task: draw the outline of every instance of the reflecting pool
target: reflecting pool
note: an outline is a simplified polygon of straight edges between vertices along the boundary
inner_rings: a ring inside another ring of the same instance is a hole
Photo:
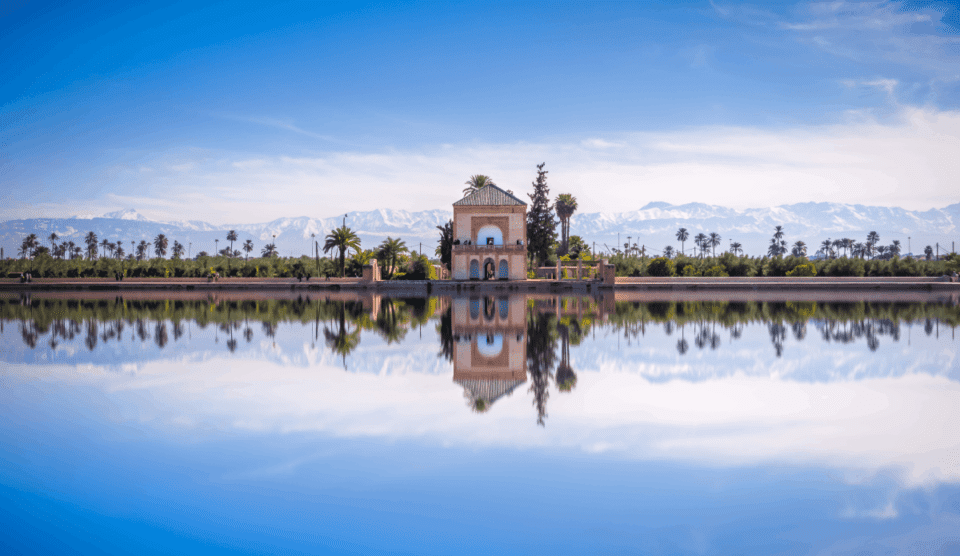
[[[590,554],[960,554],[960,307],[957,299],[927,294],[893,297],[847,294],[800,297],[599,295],[583,297],[503,292],[448,297],[392,298],[369,291],[259,296],[244,294],[41,294],[0,296],[0,549],[1,553]]]

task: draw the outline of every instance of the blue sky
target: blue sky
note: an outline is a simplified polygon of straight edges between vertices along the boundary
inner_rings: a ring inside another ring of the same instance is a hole
[[[283,215],[325,217],[350,210],[450,208],[468,175],[485,172],[506,188],[526,193],[538,162],[547,162],[553,193],[573,192],[585,212],[633,210],[651,201],[705,202],[742,207],[825,200],[925,209],[959,202],[956,180],[960,168],[960,9],[948,3],[707,3],[275,3],[168,4],[132,7],[128,3],[8,4],[0,9],[0,219],[66,215],[133,208],[154,219],[203,219],[215,223],[266,221]]]

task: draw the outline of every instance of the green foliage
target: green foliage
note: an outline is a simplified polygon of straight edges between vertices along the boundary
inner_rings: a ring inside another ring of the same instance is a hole
[[[807,263],[799,264],[790,271],[786,272],[786,276],[791,277],[812,277],[818,275],[814,263]]]
[[[663,257],[658,257],[651,261],[647,268],[647,274],[651,276],[662,277],[671,277],[676,275],[676,266],[673,260]]]
[[[433,265],[425,255],[421,255],[413,254],[411,257],[406,269],[402,274],[398,274],[397,279],[404,280],[436,280],[436,274]]]
[[[700,271],[695,264],[687,264],[682,267],[682,276],[687,277],[691,277],[702,276]]]
[[[37,278],[114,278],[118,273],[125,277],[134,278],[202,278],[213,272],[219,272],[222,277],[279,277],[288,278],[300,275],[313,277],[320,276],[335,276],[339,273],[336,261],[326,258],[317,261],[311,257],[289,258],[274,257],[245,260],[223,256],[215,257],[199,257],[195,260],[185,259],[162,259],[156,258],[139,261],[129,259],[119,260],[110,258],[61,260],[42,255],[33,260],[29,259],[0,261],[0,275],[11,273],[30,272]]]
[[[708,277],[727,277],[730,275],[726,272],[726,268],[721,264],[719,265],[715,265],[707,269],[703,272],[703,276]]]
[[[537,180],[533,182],[534,192],[529,195],[532,203],[527,213],[527,245],[528,257],[539,266],[544,266],[553,251],[552,247],[556,240],[556,220],[553,207],[550,203],[550,196],[546,178],[547,171],[543,170],[545,162],[537,166],[538,170]]]
[[[858,258],[848,258],[844,257],[827,261],[819,261],[817,264],[819,274],[824,276],[837,277],[861,277],[865,276],[865,261]]]

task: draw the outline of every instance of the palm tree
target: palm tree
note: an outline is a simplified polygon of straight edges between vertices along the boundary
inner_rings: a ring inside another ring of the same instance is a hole
[[[173,245],[172,252],[172,256],[175,258],[181,258],[185,250],[182,244],[175,240]]]
[[[781,253],[781,243],[774,237],[773,237],[768,248],[768,255],[775,257],[779,256]]]
[[[141,261],[148,257],[149,244],[145,240],[141,240],[136,249],[136,257],[138,261]]]
[[[716,257],[715,248],[719,245],[721,240],[721,236],[716,232],[712,232],[709,236],[709,244],[713,249],[713,256]]]
[[[798,257],[806,257],[807,253],[807,247],[805,242],[799,240],[793,245],[792,255]]]
[[[847,251],[852,248],[855,242],[853,239],[849,238],[843,238],[844,257],[848,256],[847,255]]]
[[[676,234],[677,240],[681,242],[681,254],[685,254],[684,251],[684,244],[685,240],[689,238],[689,234],[686,228],[680,227]]]
[[[490,177],[485,175],[481,175],[477,174],[470,177],[464,184],[468,186],[463,190],[464,196],[479,190],[488,185],[496,185]]]
[[[254,250],[254,246],[253,241],[249,239],[245,241],[246,242],[242,245],[242,249],[248,254],[245,258],[245,260],[249,258],[249,253],[253,251]]]
[[[858,257],[862,258],[866,255],[867,251],[867,246],[863,243],[857,242],[852,245],[851,250],[851,256]]]
[[[569,253],[569,227],[570,219],[578,207],[576,198],[570,194],[566,193],[558,195],[554,206],[557,214],[561,222],[561,255]]]
[[[96,234],[91,230],[85,237],[85,242],[87,246],[87,255],[90,260],[96,258],[97,254],[98,239]]]
[[[72,249],[72,256],[71,258],[81,257],[83,252],[82,248],[81,247],[77,245],[73,245],[71,249]]]
[[[125,254],[121,242],[118,242],[115,247],[114,251],[113,252],[116,259],[121,260]]]
[[[275,243],[270,243],[265,246],[262,250],[261,255],[263,257],[273,257],[278,256],[278,251],[277,251]]]
[[[674,254],[674,248],[669,245],[664,248],[663,252],[663,256],[667,258],[673,258]]]
[[[166,254],[168,244],[168,240],[165,235],[161,233],[157,235],[153,242],[155,248],[155,252],[158,257],[163,258]]]
[[[931,245],[930,247],[929,245],[924,248],[924,253],[927,261],[931,260],[934,254],[934,250]]]
[[[230,243],[230,252],[232,256],[233,250],[233,242],[237,240],[238,236],[235,230],[230,230],[227,235],[226,238]]]
[[[867,236],[867,242],[866,240],[867,250],[866,255],[871,256],[877,243],[878,243],[880,238],[879,234],[875,231],[871,231]]]
[[[889,248],[890,252],[895,256],[899,256],[899,255],[901,251],[901,245],[899,240],[893,240],[892,244]]]
[[[876,250],[880,258],[883,259],[885,254],[888,250],[887,246],[886,246],[881,245],[876,247]]]
[[[63,244],[61,244],[65,246],[65,254],[69,256],[72,259],[74,256],[74,249],[76,246],[74,242],[70,241]]]
[[[773,236],[778,242],[783,238],[784,234],[783,227],[779,225],[775,227],[775,232]]]
[[[326,236],[326,241],[323,250],[326,253],[334,249],[338,249],[339,253],[341,277],[345,276],[345,253],[348,248],[352,248],[356,251],[360,251],[360,238],[350,229],[344,225],[334,230]]]
[[[730,248],[730,252],[736,255],[742,255],[743,251],[742,249],[742,245],[738,242],[731,242]]]
[[[701,232],[696,235],[694,239],[695,243],[699,247],[701,259],[703,257],[704,253],[709,247],[709,239],[705,234]]]
[[[55,252],[56,250],[56,242],[59,238],[59,236],[54,232],[52,232],[48,237],[51,243],[51,252]]]
[[[832,251],[833,242],[828,238],[821,243],[821,247],[820,251],[824,254],[825,257],[829,258]]]
[[[103,256],[106,257],[108,256],[108,250],[110,246],[110,241],[106,238],[104,238],[100,243],[100,245],[103,249]]]
[[[387,279],[392,279],[395,272],[397,262],[397,258],[400,254],[408,251],[405,242],[399,238],[393,239],[388,236],[378,248],[377,258],[384,261],[385,265],[389,261],[389,267]]]

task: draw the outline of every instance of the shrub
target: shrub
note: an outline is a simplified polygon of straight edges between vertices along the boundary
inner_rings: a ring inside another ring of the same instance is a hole
[[[691,264],[687,264],[683,268],[682,276],[687,277],[694,277],[702,275],[695,265]]]
[[[855,277],[862,277],[866,275],[865,263],[862,259],[854,258],[841,258],[822,263],[820,274],[827,276],[838,277],[850,276]]]
[[[798,265],[791,270],[786,272],[786,276],[791,277],[811,277],[816,276],[817,272],[815,267],[813,263],[807,263]]]
[[[723,265],[716,265],[704,271],[703,276],[710,277],[728,277],[729,275]]]
[[[670,259],[663,257],[658,257],[651,261],[647,268],[647,274],[651,276],[662,277],[671,277],[676,275],[676,268],[674,262]]]

